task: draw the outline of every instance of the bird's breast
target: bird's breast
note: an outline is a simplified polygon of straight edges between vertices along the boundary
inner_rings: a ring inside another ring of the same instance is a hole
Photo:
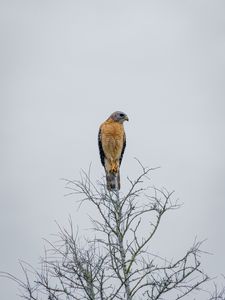
[[[124,135],[124,129],[122,124],[116,123],[112,123],[108,124],[105,124],[103,128],[102,129],[102,142],[104,151],[107,157],[107,154],[111,156],[112,158],[117,159],[121,155],[122,147],[123,149]]]

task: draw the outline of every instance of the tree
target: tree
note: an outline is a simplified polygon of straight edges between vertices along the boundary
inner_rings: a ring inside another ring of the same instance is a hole
[[[41,269],[36,269],[22,261],[21,266],[25,276],[24,281],[8,273],[1,274],[16,281],[22,290],[22,297],[30,300],[47,299],[51,300],[72,299],[106,300],[121,299],[131,300],[138,299],[156,300],[161,299],[183,299],[192,292],[200,289],[209,278],[202,269],[200,259],[202,252],[200,248],[201,242],[196,242],[188,249],[184,255],[175,261],[169,261],[151,253],[151,241],[156,234],[162,219],[168,212],[176,209],[180,206],[173,197],[173,192],[149,186],[149,176],[154,169],[146,168],[141,165],[141,174],[134,180],[128,179],[130,186],[128,192],[124,195],[119,195],[119,192],[109,192],[102,181],[97,186],[91,182],[90,175],[83,172],[80,181],[66,180],[66,186],[70,193],[82,196],[81,204],[87,202],[95,208],[98,214],[98,218],[91,218],[94,232],[94,238],[82,241],[74,229],[71,217],[69,230],[58,225],[59,231],[57,235],[57,241],[53,242],[47,241],[49,246],[41,260]],[[210,299],[225,299],[224,290],[218,293],[215,288],[215,292]]]

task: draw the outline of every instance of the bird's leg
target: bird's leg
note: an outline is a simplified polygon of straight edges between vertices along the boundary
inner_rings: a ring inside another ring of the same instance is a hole
[[[115,173],[118,173],[119,169],[119,160],[118,159],[113,161],[112,162],[112,166],[111,171]]]

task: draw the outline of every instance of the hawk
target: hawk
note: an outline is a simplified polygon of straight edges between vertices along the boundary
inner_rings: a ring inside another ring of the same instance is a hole
[[[108,119],[100,125],[98,137],[98,143],[100,155],[101,162],[105,170],[106,176],[107,188],[109,191],[116,190],[120,190],[120,164],[121,164],[126,145],[126,137],[124,129],[123,122],[129,120],[126,114],[120,111],[116,111],[110,115]]]

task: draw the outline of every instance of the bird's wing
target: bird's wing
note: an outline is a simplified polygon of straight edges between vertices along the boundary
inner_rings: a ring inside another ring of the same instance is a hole
[[[124,132],[123,143],[123,145],[121,154],[120,159],[120,166],[122,161],[123,156],[126,146],[126,136]]]
[[[102,165],[105,167],[105,155],[103,149],[101,138],[101,127],[100,127],[98,135],[98,140],[99,152]]]

